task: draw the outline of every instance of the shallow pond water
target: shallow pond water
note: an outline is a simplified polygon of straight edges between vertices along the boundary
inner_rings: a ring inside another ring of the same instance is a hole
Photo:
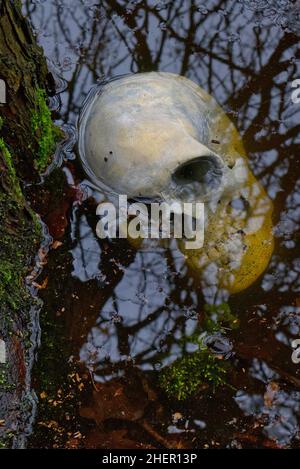
[[[39,400],[37,416],[29,443],[30,447],[194,448],[211,447],[300,447],[300,365],[292,362],[292,340],[300,337],[300,259],[299,240],[300,218],[300,105],[292,101],[292,81],[300,77],[299,23],[300,3],[284,0],[139,1],[105,0],[100,2],[75,0],[23,1],[23,12],[29,19],[49,61],[49,66],[56,79],[58,93],[50,103],[58,122],[66,132],[67,140],[58,148],[55,164],[42,184],[30,189],[32,203],[48,226],[51,238],[43,272],[38,280],[44,305],[40,314],[42,336],[32,383]],[[76,153],[76,124],[83,101],[94,84],[121,74],[154,70],[174,72],[192,79],[212,95],[235,123],[243,139],[253,172],[274,203],[275,250],[267,270],[251,287],[234,296],[202,286],[191,276],[174,244],[137,250],[124,240],[102,241],[96,237],[96,202],[100,197],[86,181]],[[202,380],[198,375],[202,362],[197,359],[198,337],[206,331],[208,348],[217,358],[207,372],[212,380]],[[184,368],[191,376],[184,379],[184,400],[166,386],[166,367],[180,356],[176,380]],[[222,323],[217,332],[210,324]],[[217,386],[210,382],[218,377],[221,384]],[[197,357],[188,362],[187,357]]]

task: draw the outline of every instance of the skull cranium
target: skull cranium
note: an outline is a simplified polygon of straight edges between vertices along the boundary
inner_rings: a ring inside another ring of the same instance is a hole
[[[80,151],[86,171],[97,185],[104,186],[134,198],[159,196],[181,198],[186,201],[209,201],[216,192],[220,195],[236,178],[237,155],[231,154],[218,155],[213,149],[214,131],[214,119],[218,109],[212,98],[188,79],[167,73],[146,73],[128,76],[109,82],[95,94],[81,118],[80,133]]]
[[[202,251],[186,255],[192,266],[201,270],[203,265],[217,260],[219,269],[223,270],[226,287],[235,292],[246,287],[264,270],[272,252],[273,242],[271,231],[271,202],[249,169],[242,143],[234,126],[212,97],[190,80],[174,74],[152,72],[127,76],[110,81],[94,91],[85,104],[79,123],[79,151],[84,168],[91,180],[103,191],[124,194],[133,199],[160,199],[170,202],[205,202],[207,209],[207,232],[205,245]],[[252,248],[262,242],[262,238],[267,238],[263,257],[246,280],[237,285],[236,276],[248,251],[253,256]],[[230,206],[231,200],[243,197],[253,210],[247,215],[245,209],[237,211]],[[264,219],[251,231],[249,221],[259,217],[259,213]],[[226,253],[228,270],[221,261]],[[232,234],[232,217],[235,218],[235,227]],[[234,280],[229,278],[233,271],[235,275]],[[220,223],[230,228],[220,228]],[[247,246],[247,238],[252,244]]]

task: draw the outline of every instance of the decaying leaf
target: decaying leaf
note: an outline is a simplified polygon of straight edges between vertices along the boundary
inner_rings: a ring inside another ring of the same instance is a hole
[[[141,394],[140,399],[130,399],[126,394],[124,390],[124,384],[119,380],[113,380],[109,382],[101,384],[96,384],[97,390],[94,390],[92,404],[90,407],[83,407],[80,412],[81,416],[86,418],[95,420],[98,425],[108,418],[128,420],[131,421],[135,421],[142,417],[147,401]]]

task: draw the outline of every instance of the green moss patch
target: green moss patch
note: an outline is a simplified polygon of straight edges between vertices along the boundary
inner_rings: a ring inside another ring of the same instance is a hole
[[[16,173],[12,156],[3,138],[0,137],[0,166],[2,170],[2,177],[0,183],[0,218],[1,222],[0,227],[0,305],[2,315],[0,319],[4,318],[9,310],[18,312],[18,308],[28,299],[29,295],[27,290],[24,285],[24,277],[27,272],[30,255],[33,255],[40,240],[40,227],[37,222],[37,218],[30,208],[26,206],[18,177]],[[3,123],[1,118],[0,127]]]
[[[226,383],[225,378],[226,372],[225,363],[210,352],[202,342],[201,338],[191,340],[198,345],[198,350],[192,353],[186,353],[172,364],[161,371],[159,379],[160,385],[170,398],[174,398],[178,400],[184,400],[190,397],[199,390],[200,386],[204,384],[208,384],[215,388]]]
[[[60,129],[52,123],[51,112],[46,101],[46,92],[39,88],[36,91],[36,107],[32,113],[32,131],[38,142],[38,154],[35,161],[36,169],[39,171],[44,171],[49,163],[49,158],[53,155],[57,141],[62,135]]]
[[[188,344],[196,346],[196,350],[192,353],[184,352],[182,357],[178,359],[169,366],[165,367],[159,374],[159,384],[169,397],[179,400],[184,400],[190,397],[198,391],[203,385],[207,384],[214,390],[221,385],[228,385],[225,378],[228,368],[228,363],[211,353],[204,343],[203,339],[207,334],[225,333],[227,329],[236,329],[239,325],[239,320],[232,312],[228,303],[223,303],[219,305],[205,305],[203,313],[204,317],[201,327],[198,332],[189,337],[180,340],[179,344],[185,351]]]
[[[5,317],[4,313],[10,308],[17,311],[23,301],[29,297],[28,293],[24,286],[23,278],[27,270],[28,258],[28,254],[33,252],[36,247],[40,234],[36,221],[35,216],[30,209],[25,207],[25,203],[18,177],[16,173],[12,156],[3,138],[0,137],[0,163],[3,167],[0,195],[0,299],[2,317]],[[1,125],[3,121],[1,118]]]
[[[203,329],[209,333],[220,332],[224,331],[224,329],[235,329],[239,327],[239,321],[237,317],[231,312],[231,309],[228,303],[223,303],[218,305],[214,305],[206,304],[204,307],[205,321],[204,319]]]
[[[9,188],[11,192],[20,203],[23,199],[23,196],[14,166],[11,154],[8,148],[5,143],[3,138],[0,138],[0,152],[2,153],[7,172],[7,176],[8,180]],[[3,123],[2,118],[0,124],[0,130]]]
[[[0,196],[0,216],[1,220],[0,233],[0,299],[2,319],[10,308],[17,313],[19,308],[24,304],[30,295],[24,285],[24,276],[26,275],[28,267],[28,253],[33,254],[39,240],[39,235],[36,230],[36,226],[32,226],[29,219],[24,218],[18,204],[7,196]]]

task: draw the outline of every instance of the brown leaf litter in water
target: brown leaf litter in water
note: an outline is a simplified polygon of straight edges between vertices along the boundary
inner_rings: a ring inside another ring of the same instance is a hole
[[[69,185],[61,168],[58,168],[50,174],[41,187],[31,195],[33,208],[39,213],[42,219],[46,224],[50,234],[54,240],[54,242],[61,239],[64,235],[69,223],[69,213],[74,202],[75,203],[81,203],[83,196],[81,191],[76,185],[77,181],[76,180],[74,167],[72,163],[70,161],[64,165],[73,176],[75,183],[74,185]],[[57,244],[56,248],[60,246]]]
[[[155,401],[157,397],[154,390],[150,389],[149,384],[144,381],[141,386],[137,382],[135,387],[129,389],[124,380],[120,379],[115,379],[105,383],[93,383],[94,387],[89,405],[81,408],[80,412],[80,416],[96,423],[96,427],[86,434],[84,445],[87,448],[102,448],[106,447],[115,448],[155,448],[159,447],[172,448],[189,448],[188,444],[182,437],[171,435],[164,436],[152,425],[147,414],[148,407]]]
[[[32,286],[40,290],[45,289],[47,287],[48,283],[48,277],[46,277],[42,282],[41,284],[38,283],[34,281],[32,281]]]
[[[271,407],[276,396],[279,390],[279,386],[278,383],[274,382],[270,382],[267,386],[266,393],[265,391],[264,398],[264,403],[266,407]]]
[[[241,433],[236,433],[234,436],[237,441],[236,442],[236,447],[239,448],[244,448],[242,449],[249,448],[254,449],[264,447],[262,448],[271,449],[282,449],[283,447],[279,445],[274,441],[266,438],[261,439],[261,434],[257,434],[253,428],[253,433],[249,432]]]

